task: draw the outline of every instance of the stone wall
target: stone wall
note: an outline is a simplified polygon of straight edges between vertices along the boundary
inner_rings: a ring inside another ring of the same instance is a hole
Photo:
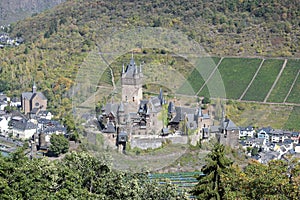
[[[167,137],[157,137],[139,138],[140,137],[131,138],[130,144],[132,149],[136,147],[142,149],[146,149],[151,148],[153,149],[161,147],[163,142],[165,142],[168,140],[170,140],[172,144],[187,144],[188,142],[188,137],[186,136],[171,136]]]

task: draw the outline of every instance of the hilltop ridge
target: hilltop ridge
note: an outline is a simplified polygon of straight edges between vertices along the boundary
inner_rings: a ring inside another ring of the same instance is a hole
[[[0,25],[6,25],[10,23],[12,23],[30,16],[33,14],[36,14],[53,7],[65,1],[66,0],[53,0],[49,1],[41,0],[21,0],[23,1],[15,0],[2,0],[0,3]]]

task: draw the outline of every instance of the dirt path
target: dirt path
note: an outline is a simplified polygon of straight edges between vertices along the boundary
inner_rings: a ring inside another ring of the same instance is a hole
[[[276,79],[273,84],[271,88],[265,98],[263,102],[266,102],[269,97],[271,93],[278,81],[287,63],[287,59],[286,58],[281,69],[279,73],[276,78]]]
[[[245,91],[244,91],[239,99],[240,101],[242,99],[252,84],[261,68],[265,60],[266,59],[263,59],[254,75],[251,80],[247,87],[246,87]]]

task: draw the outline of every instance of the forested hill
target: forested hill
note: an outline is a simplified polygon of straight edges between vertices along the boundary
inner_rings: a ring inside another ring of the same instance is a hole
[[[98,42],[108,37],[117,29],[123,30],[138,27],[163,27],[168,29],[181,31],[200,44],[212,55],[256,56],[295,57],[300,57],[299,43],[300,21],[300,5],[297,0],[266,0],[260,1],[242,0],[220,0],[210,1],[188,0],[168,1],[158,0],[154,1],[110,0],[68,0],[54,8],[12,25],[11,36],[22,36],[25,40],[25,44],[12,48],[7,48],[0,50],[0,59],[1,71],[0,78],[1,86],[0,90],[17,95],[20,91],[29,90],[34,79],[50,101],[53,107],[60,105],[69,107],[70,99],[66,93],[72,85],[79,67],[88,53],[96,47]],[[63,113],[64,109],[59,111]]]
[[[154,1],[125,1],[115,0],[109,1],[89,0],[85,1],[81,0],[70,0],[55,9],[26,21],[18,23],[14,32],[20,32],[27,38],[33,38],[38,39],[51,28],[50,32],[60,32],[59,29],[63,29],[62,25],[71,26],[80,32],[83,29],[90,33],[96,26],[109,27],[120,27],[129,28],[139,26],[158,26],[182,30],[192,38],[201,43],[207,50],[213,54],[230,55],[257,55],[280,56],[288,56],[299,55],[299,44],[300,18],[300,5],[297,0],[269,0],[257,1],[225,0],[205,1],[193,0],[165,1],[160,0]]]
[[[1,0],[0,3],[0,25],[6,25],[10,23],[12,23],[30,16],[33,14],[36,14],[40,12],[53,7],[65,1],[66,0],[13,0]]]

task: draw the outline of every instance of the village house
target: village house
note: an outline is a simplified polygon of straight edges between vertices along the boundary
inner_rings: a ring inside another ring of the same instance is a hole
[[[37,125],[32,122],[31,121],[22,119],[23,120],[16,121],[13,125],[12,131],[13,137],[15,137],[19,139],[25,140],[27,139],[31,139],[34,134],[37,130]]]
[[[198,128],[198,121],[199,117],[198,110],[197,108],[179,107],[175,107],[175,113],[171,108],[167,109],[171,111],[168,115],[170,117],[169,122],[170,129],[175,130],[179,130],[183,132],[183,134],[187,134],[187,130],[197,130]],[[173,105],[171,104],[169,104],[169,107]]]
[[[9,124],[8,126],[10,119],[10,117],[8,116],[1,116],[0,119],[0,135],[7,137],[8,136],[9,128]]]
[[[240,127],[239,139],[252,138],[254,137],[256,132],[255,131],[254,127],[253,126],[249,126],[247,127]]]
[[[300,136],[299,132],[292,132],[291,137],[292,141],[296,144],[298,144],[300,140]]]

